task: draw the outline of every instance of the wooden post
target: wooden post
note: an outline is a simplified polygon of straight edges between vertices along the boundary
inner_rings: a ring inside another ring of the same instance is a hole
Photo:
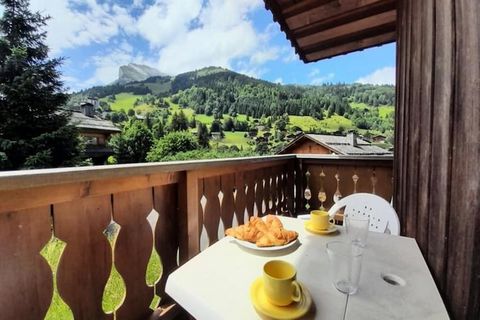
[[[480,313],[480,255],[478,250],[480,243],[480,123],[480,0],[398,0],[398,10],[396,139],[395,144],[395,208],[400,215],[403,235],[415,237],[425,257],[452,317],[456,319],[476,319]]]
[[[305,210],[304,205],[303,185],[304,181],[304,176],[302,162],[304,162],[300,159],[296,159],[295,172],[295,182],[296,186],[295,188],[296,192],[295,197],[295,214],[298,214]]]
[[[200,236],[201,228],[203,224],[202,218],[199,211],[199,191],[200,193],[199,187],[198,176],[197,171],[187,171],[186,179],[187,191],[187,209],[188,243],[188,258],[191,258],[200,252]]]

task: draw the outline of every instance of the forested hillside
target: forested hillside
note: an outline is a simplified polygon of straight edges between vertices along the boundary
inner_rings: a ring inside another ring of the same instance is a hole
[[[264,154],[273,153],[280,148],[299,132],[342,134],[352,130],[367,138],[373,135],[382,134],[388,138],[385,147],[391,147],[393,140],[393,110],[395,91],[393,86],[381,86],[358,84],[326,84],[318,86],[281,85],[249,77],[223,68],[211,67],[174,76],[155,76],[143,81],[96,87],[73,94],[69,102],[70,106],[77,105],[88,97],[94,97],[100,100],[99,112],[105,118],[111,120],[124,128],[124,139],[129,135],[141,138],[137,133],[141,131],[143,136],[150,135],[152,142],[143,149],[152,148],[151,161],[208,157],[220,157],[218,150],[229,156],[233,156],[230,151],[235,152]],[[160,141],[164,136],[179,131],[187,131],[197,136],[197,144],[192,144],[191,138],[181,135],[172,137],[175,144],[187,143],[189,147],[166,154],[161,151],[153,152],[154,141]],[[138,156],[126,157],[118,154],[116,160],[122,162],[138,161]],[[113,140],[113,144],[124,149],[121,153],[128,149],[124,141]],[[146,129],[131,122],[142,118]],[[213,147],[214,151],[194,151],[204,147]],[[176,154],[184,150],[188,154]]]

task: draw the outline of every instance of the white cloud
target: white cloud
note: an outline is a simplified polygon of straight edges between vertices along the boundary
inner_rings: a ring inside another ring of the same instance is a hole
[[[283,81],[282,77],[278,77],[280,78],[275,79],[273,82],[277,84],[283,84]]]
[[[330,73],[326,75],[321,75],[320,69],[316,68],[314,69],[308,73],[308,77],[310,78],[310,84],[313,85],[319,85],[333,79],[335,76],[335,74],[334,73]]]
[[[91,77],[82,84],[83,87],[89,87],[95,85],[102,85],[110,83],[118,79],[119,67],[130,63],[136,63],[149,65],[153,65],[154,61],[150,61],[140,54],[136,54],[133,48],[130,44],[123,42],[116,48],[91,58],[95,71],[92,77]]]
[[[168,44],[187,32],[189,27],[190,21],[199,15],[202,7],[202,0],[185,0],[181,1],[175,0],[157,0],[154,4],[145,10],[138,20],[137,25],[138,31],[150,44],[154,48],[158,48]]]
[[[270,37],[270,30],[267,26],[265,31],[260,33],[255,30],[252,21],[248,18],[248,14],[262,5],[262,0],[210,0],[201,10],[198,16],[188,16],[189,21],[184,21],[182,25],[189,25],[189,28],[181,27],[175,31],[175,36],[166,42],[160,53],[159,60],[157,67],[163,72],[174,74],[207,66],[218,66],[231,68],[235,61],[241,59],[249,59],[249,65],[235,70],[256,77],[265,72],[260,66],[266,62],[278,58],[278,49],[267,44]]]
[[[298,56],[293,48],[288,48],[288,52],[287,50],[283,50],[287,52],[287,54],[285,54],[283,59],[282,60],[283,62],[288,63],[295,61],[299,61],[299,57]]]
[[[143,7],[144,3],[143,5],[143,0],[133,0],[133,4],[132,2],[133,7],[138,8],[139,8]]]
[[[264,50],[258,51],[254,53],[253,54],[250,58],[250,62],[253,64],[263,64],[266,62],[277,59],[279,55],[279,51],[277,47],[272,47]]]
[[[360,78],[359,79],[355,81],[359,83],[370,84],[390,84],[394,85],[395,83],[395,67],[383,67],[385,68],[375,70],[375,71],[370,74]]]
[[[62,75],[61,78],[67,91],[68,92],[73,92],[80,89],[79,85],[81,82],[78,78],[71,76],[66,75]]]
[[[319,75],[320,74],[320,70],[317,68],[315,69],[314,69],[307,75],[312,78],[313,77],[315,77]]]
[[[31,9],[35,11],[39,11],[43,14],[51,17],[46,28],[47,34],[47,43],[54,54],[61,52],[64,49],[76,47],[93,43],[104,43],[117,34],[122,30],[129,32],[133,32],[134,20],[126,9],[114,4],[98,4],[96,0],[51,0],[47,1],[43,0],[31,0],[30,5]],[[81,4],[82,10],[78,9]]]
[[[315,77],[309,82],[313,85],[319,85],[333,79],[335,76],[335,74],[334,73],[330,73],[324,76]]]

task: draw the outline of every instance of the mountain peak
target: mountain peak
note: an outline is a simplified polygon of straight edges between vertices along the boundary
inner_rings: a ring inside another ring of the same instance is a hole
[[[121,84],[125,84],[131,82],[139,81],[143,81],[151,77],[158,76],[165,76],[165,74],[156,69],[146,65],[131,63],[127,64],[129,65],[124,65],[119,68],[119,78],[114,83]]]

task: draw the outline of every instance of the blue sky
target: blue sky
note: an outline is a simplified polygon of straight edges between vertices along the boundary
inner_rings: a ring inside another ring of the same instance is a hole
[[[266,10],[262,0],[48,0],[30,0],[32,9],[51,16],[47,29],[48,35],[47,42],[51,49],[52,56],[62,56],[66,58],[62,70],[65,83],[71,91],[110,83],[117,78],[119,66],[132,62],[146,64],[172,75],[212,65],[225,67],[246,74],[274,82],[289,84],[320,84],[326,82],[345,82],[394,83],[395,65],[395,45],[391,44],[306,65],[299,60],[289,42],[273,20],[271,12]]]

